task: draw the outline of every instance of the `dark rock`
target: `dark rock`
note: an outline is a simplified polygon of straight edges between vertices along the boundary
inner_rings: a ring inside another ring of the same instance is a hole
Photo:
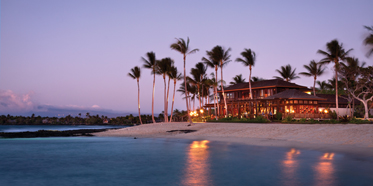
[[[69,130],[63,131],[41,130],[34,132],[0,132],[0,137],[7,138],[27,138],[46,137],[60,137],[79,136],[95,136],[90,133],[101,132],[108,130],[109,129],[80,129],[78,130]]]

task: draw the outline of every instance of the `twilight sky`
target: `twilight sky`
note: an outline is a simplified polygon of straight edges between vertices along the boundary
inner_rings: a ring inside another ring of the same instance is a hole
[[[187,57],[187,73],[210,50],[217,45],[232,48],[232,61],[224,70],[224,79],[228,84],[235,75],[241,74],[248,79],[248,68],[234,61],[245,48],[249,48],[256,52],[257,60],[252,75],[270,79],[276,75],[275,69],[291,63],[298,73],[304,71],[303,65],[308,64],[310,60],[318,60],[322,57],[316,53],[318,49],[325,50],[325,44],[333,39],[338,39],[346,49],[354,48],[351,54],[373,66],[373,57],[369,59],[365,57],[366,51],[362,43],[366,31],[364,25],[373,25],[373,0],[345,1],[338,0],[314,1],[221,1],[215,0],[207,1],[160,1],[146,0],[137,1],[107,0],[1,0],[0,114],[28,114],[34,112],[46,112],[56,109],[61,113],[68,112],[74,115],[80,112],[89,111],[123,113],[137,113],[137,82],[126,75],[135,65],[142,66],[141,58],[146,52],[154,51],[158,59],[171,56],[180,71],[183,66],[181,54],[171,50],[169,46],[178,38],[191,38],[190,46],[201,51]],[[140,81],[142,114],[151,114],[151,100],[152,78],[149,70],[143,69]],[[163,79],[159,75],[156,80],[156,90],[155,113],[160,113],[163,109]],[[302,77],[292,82],[309,87],[313,85],[313,78]],[[175,108],[185,109],[185,103],[178,92],[175,99]],[[332,64],[320,81],[332,77]]]

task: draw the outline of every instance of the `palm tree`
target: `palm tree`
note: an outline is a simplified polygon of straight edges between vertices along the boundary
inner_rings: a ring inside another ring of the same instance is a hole
[[[288,82],[295,79],[299,78],[301,77],[297,76],[295,72],[296,68],[293,71],[291,65],[289,64],[285,66],[281,66],[281,71],[277,69],[276,72],[278,72],[281,76],[282,77],[274,76],[274,78],[279,79],[281,79]]]
[[[206,76],[207,67],[202,63],[200,62],[201,63],[197,63],[195,67],[197,68],[192,68],[190,74],[192,75],[191,77],[187,76],[187,81],[193,85],[197,87],[197,94],[199,101],[199,107],[202,108],[201,101],[201,92],[203,84],[203,81]]]
[[[328,88],[327,85],[326,81],[322,81],[322,82],[319,81],[315,82],[319,85],[319,89],[320,91],[324,90]]]
[[[174,80],[174,91],[173,95],[172,104],[171,111],[170,122],[172,122],[173,112],[174,100],[175,96],[176,86],[177,81],[181,80],[183,77],[181,73],[178,73],[178,72],[177,68],[173,66],[172,68],[171,66],[171,69],[169,73],[169,77]]]
[[[154,117],[154,103],[155,85],[155,77],[157,66],[157,62],[155,53],[151,51],[146,54],[147,59],[146,60],[143,56],[142,59],[142,60],[145,64],[143,66],[144,68],[151,69],[151,73],[153,76],[153,83],[152,100],[152,119],[153,123],[156,123]]]
[[[199,88],[198,93],[199,95],[198,94],[200,104],[200,108],[202,108],[201,101],[201,97],[202,95],[202,99],[204,95],[202,89],[203,91],[203,85],[204,87],[203,81],[206,79],[207,65],[205,65],[201,62],[200,62],[196,64],[194,69],[196,69],[193,71],[197,71],[194,73],[196,73],[200,76],[199,78],[200,82],[199,80],[199,85],[198,89]]]
[[[200,50],[198,49],[190,49],[189,46],[189,36],[186,43],[184,39],[180,38],[175,40],[177,40],[175,43],[171,44],[170,48],[179,52],[183,55],[184,65],[184,84],[186,92],[186,96],[188,96],[187,87],[186,82],[187,84],[186,77],[186,56],[190,54],[192,54]],[[190,110],[188,104],[188,99],[186,99],[186,104],[188,115],[189,121],[191,125],[192,123],[192,122],[191,118],[189,114]]]
[[[243,77],[242,79],[242,74],[238,75],[237,75],[234,77],[232,82],[229,83],[232,85],[234,85],[240,83],[245,83],[245,79]]]
[[[346,59],[348,55],[348,54],[352,49],[347,50],[346,52],[344,48],[343,49],[343,44],[338,42],[339,41],[335,39],[330,42],[327,43],[326,46],[327,51],[319,50],[317,52],[325,57],[318,63],[324,64],[328,64],[332,62],[334,62],[334,66],[336,83],[335,91],[336,89],[336,106],[337,118],[339,119],[339,109],[338,100],[338,84],[337,86],[338,78],[339,62]]]
[[[205,58],[201,59],[205,62],[210,66],[212,66],[208,63],[214,63],[218,62],[219,65],[218,65],[221,69],[221,80],[223,80],[223,67],[230,62],[230,57],[229,53],[231,50],[231,48],[226,49],[218,45],[217,45],[210,51],[206,51],[207,55],[208,56],[210,60],[208,60]],[[221,81],[221,85],[222,93],[224,101],[225,109],[226,109],[225,116],[226,117],[228,116],[226,100],[226,97],[224,91],[223,81]]]
[[[250,95],[250,99],[252,99],[252,93],[251,82],[251,78],[252,66],[256,65],[255,64],[256,59],[256,55],[254,51],[251,51],[251,49],[244,49],[244,51],[240,53],[243,58],[238,58],[237,57],[236,62],[240,62],[245,66],[249,66],[250,73],[249,74],[249,83]]]
[[[142,124],[140,110],[140,94],[139,79],[141,76],[141,72],[139,67],[138,66],[134,66],[136,67],[132,68],[130,73],[128,73],[128,76],[132,77],[132,78],[137,80],[138,90],[138,108],[139,116],[140,124]]]
[[[369,27],[368,26],[364,26],[369,32],[370,30],[370,34],[364,39],[364,43],[365,45],[369,45],[370,47],[369,52],[368,50],[367,56],[370,57],[373,53],[373,26]]]
[[[165,122],[168,122],[168,116],[167,109],[168,111],[167,97],[166,88],[167,90],[166,80],[166,76],[168,76],[170,70],[173,65],[174,61],[170,58],[164,58],[159,61],[157,61],[157,74],[162,75],[162,76],[164,80],[164,116]]]
[[[312,60],[309,65],[304,65],[304,68],[309,72],[302,72],[298,74],[300,74],[309,77],[314,77],[314,83],[313,88],[314,96],[316,96],[315,87],[317,76],[321,76],[324,73],[325,69],[322,64],[319,64]]]
[[[252,82],[256,82],[266,80],[263,78],[261,78],[257,76],[253,76],[251,79]]]

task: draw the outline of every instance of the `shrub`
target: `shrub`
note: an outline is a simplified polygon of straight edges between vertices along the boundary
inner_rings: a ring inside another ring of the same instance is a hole
[[[276,114],[276,118],[277,120],[281,120],[282,118],[282,113],[278,112]]]
[[[331,118],[333,119],[337,119],[337,113],[335,111],[331,111],[329,108],[328,112]]]
[[[313,119],[312,117],[309,121],[309,123],[313,124],[318,123],[318,121]]]
[[[293,120],[292,116],[289,115],[281,122],[285,123],[289,123],[293,121]]]
[[[346,115],[342,116],[340,116],[339,119],[340,122],[348,122],[352,119],[348,116]]]
[[[254,123],[265,123],[269,122],[266,118],[262,116],[260,116],[256,117],[256,118],[249,121],[249,122]]]
[[[307,121],[307,119],[305,118],[301,118],[299,121],[299,122],[304,123],[308,122]]]
[[[349,122],[349,123],[358,124],[369,124],[372,123],[368,120],[362,120],[354,118],[352,118]]]

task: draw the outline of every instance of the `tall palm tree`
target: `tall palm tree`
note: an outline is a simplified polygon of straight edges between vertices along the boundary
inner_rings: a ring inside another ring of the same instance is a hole
[[[171,69],[169,73],[170,78],[174,80],[174,89],[172,103],[171,111],[170,122],[172,122],[173,112],[174,100],[175,96],[176,86],[177,81],[181,80],[183,77],[181,73],[178,73],[178,72],[177,68],[173,66],[172,68],[171,66]]]
[[[139,67],[138,66],[134,66],[136,67],[132,68],[130,73],[128,73],[128,77],[129,76],[132,78],[137,80],[138,90],[138,108],[139,116],[140,124],[142,124],[141,116],[140,111],[140,93],[139,80],[141,76],[141,72]]]
[[[249,74],[249,83],[250,95],[250,99],[252,99],[252,93],[251,82],[251,78],[252,66],[256,65],[255,64],[256,59],[256,55],[254,51],[251,51],[251,49],[244,49],[244,51],[240,53],[243,58],[238,58],[237,57],[236,62],[240,62],[245,66],[249,66],[250,73]]]
[[[201,59],[206,62],[209,61],[217,61],[221,70],[221,80],[223,80],[223,67],[230,62],[230,57],[232,56],[228,53],[231,51],[231,48],[226,49],[218,45],[211,50],[206,52],[210,60],[204,60],[205,58]],[[222,93],[224,101],[225,111],[225,117],[229,116],[228,115],[227,109],[226,98],[224,91],[223,81],[221,81],[221,85]]]
[[[315,87],[317,76],[321,76],[324,72],[325,71],[325,67],[321,64],[316,63],[314,60],[312,60],[309,65],[304,65],[304,68],[309,72],[302,72],[298,74],[300,74],[309,77],[314,77],[314,83],[313,88],[314,96],[316,96]]]
[[[296,73],[295,74],[296,67],[293,71],[291,65],[289,64],[285,66],[281,66],[281,70],[278,70],[277,68],[276,72],[278,72],[281,76],[282,77],[274,76],[274,78],[279,79],[281,79],[288,82],[295,79],[300,78]]]
[[[213,79],[213,84],[212,82],[214,93],[214,103],[215,114],[216,120],[220,114],[218,108],[218,112],[216,114],[216,104],[219,104],[215,102],[217,102],[217,96],[218,98],[217,91],[214,90],[217,90],[217,72],[219,65],[219,61],[217,61],[214,59],[210,57],[208,59],[204,57],[202,59],[206,65],[212,67],[210,68],[214,68],[215,72],[210,74],[212,76],[211,79],[212,81]],[[215,78],[214,76],[215,74]],[[216,83],[216,87],[215,85]]]
[[[353,49],[350,49],[346,51],[345,50],[342,43],[339,43],[339,41],[335,39],[330,42],[327,43],[326,46],[327,51],[319,50],[316,52],[324,56],[324,58],[318,63],[325,64],[334,63],[334,65],[336,84],[335,91],[336,89],[336,107],[337,117],[339,120],[339,116],[338,93],[338,87],[337,83],[338,81],[338,77],[339,63],[344,60],[348,57],[348,53]]]
[[[245,83],[246,81],[244,80],[247,80],[242,77],[242,74],[238,74],[240,75],[235,75],[237,76],[233,77],[233,81],[229,83],[232,85],[234,85],[240,83]]]
[[[187,79],[188,82],[197,87],[197,94],[199,101],[199,107],[202,108],[201,101],[201,91],[203,87],[203,81],[206,76],[207,67],[202,63],[200,62],[195,65],[195,68],[192,68],[190,73],[191,75],[191,77],[188,76]]]
[[[168,122],[168,116],[167,109],[168,111],[167,105],[168,107],[167,100],[167,95],[166,91],[167,87],[166,80],[166,76],[168,76],[170,70],[173,65],[174,61],[170,58],[164,58],[158,61],[157,62],[157,74],[162,75],[162,76],[164,80],[164,116],[165,122]]]
[[[157,66],[157,62],[155,53],[151,51],[152,52],[148,52],[146,55],[147,58],[142,57],[142,61],[146,64],[143,65],[144,68],[151,69],[151,73],[153,76],[153,83],[152,100],[152,119],[153,123],[156,123],[154,117],[154,103],[155,85],[155,78]]]
[[[200,104],[200,108],[202,108],[201,101],[201,97],[203,98],[204,95],[202,90],[203,90],[203,85],[204,87],[203,81],[206,79],[207,65],[205,65],[201,62],[200,62],[196,64],[194,70],[195,68],[196,73],[200,76],[199,79],[200,80],[199,83],[199,90],[200,88],[201,90],[202,91],[198,90],[198,91],[199,96],[198,94]]]
[[[171,49],[179,52],[183,55],[184,67],[184,84],[186,92],[186,96],[188,96],[187,88],[186,73],[186,56],[190,54],[196,53],[200,49],[190,49],[189,46],[189,38],[188,36],[186,43],[185,40],[181,38],[175,40],[178,40],[170,46]],[[188,99],[186,99],[186,105],[188,113],[188,118],[191,125],[192,123],[192,121],[190,115],[189,116],[190,110],[188,104]]]
[[[370,57],[373,53],[373,26],[369,27],[368,26],[364,26],[369,32],[370,30],[370,34],[364,39],[364,43],[365,45],[369,45],[370,47],[369,52],[368,50],[367,56]]]

